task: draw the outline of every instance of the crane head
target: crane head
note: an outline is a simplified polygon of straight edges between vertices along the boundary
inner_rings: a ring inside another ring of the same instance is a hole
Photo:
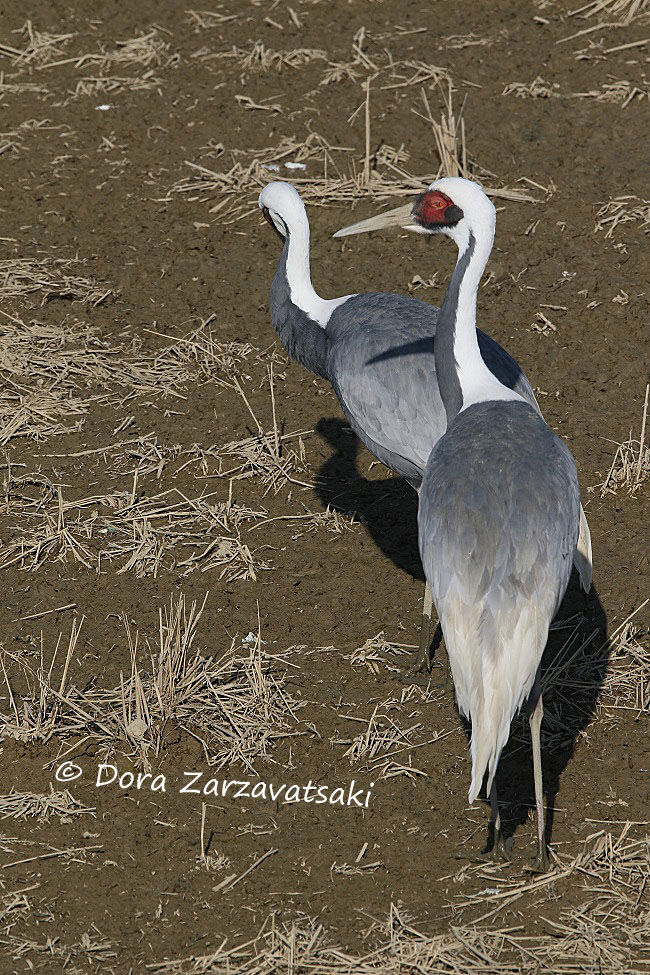
[[[258,199],[258,204],[265,218],[283,242],[288,234],[305,230],[308,226],[306,212],[300,195],[291,184],[278,181],[267,184],[261,192]]]
[[[411,203],[383,213],[341,229],[333,237],[342,237],[392,227],[397,227],[422,234],[445,233],[455,238],[461,224],[466,223],[472,226],[479,224],[488,224],[494,227],[494,207],[478,184],[460,177],[447,177],[435,181]]]

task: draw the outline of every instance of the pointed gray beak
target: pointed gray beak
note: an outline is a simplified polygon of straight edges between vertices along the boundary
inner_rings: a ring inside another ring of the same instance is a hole
[[[413,202],[377,215],[343,228],[334,233],[333,237],[337,238],[394,227],[399,227],[405,229],[416,227],[413,215]]]

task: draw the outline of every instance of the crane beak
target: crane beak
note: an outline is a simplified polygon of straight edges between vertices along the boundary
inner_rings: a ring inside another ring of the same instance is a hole
[[[413,204],[409,203],[392,210],[382,213],[338,230],[333,236],[337,238],[394,227],[399,227],[405,229],[415,229],[416,225],[413,216]]]

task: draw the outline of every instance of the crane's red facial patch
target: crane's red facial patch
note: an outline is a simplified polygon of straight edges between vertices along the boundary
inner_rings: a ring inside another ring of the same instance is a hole
[[[462,216],[462,212],[447,195],[438,190],[424,192],[418,197],[413,210],[413,214],[419,224],[425,227],[435,227],[450,226],[456,223]]]

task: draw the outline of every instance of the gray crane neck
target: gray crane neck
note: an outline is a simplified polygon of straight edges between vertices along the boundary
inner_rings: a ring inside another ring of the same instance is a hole
[[[463,398],[457,363],[454,354],[460,288],[474,253],[476,241],[473,233],[470,231],[468,244],[465,250],[460,256],[452,274],[440,311],[437,325],[434,351],[437,378],[442,401],[446,411],[448,425],[463,407]]]

